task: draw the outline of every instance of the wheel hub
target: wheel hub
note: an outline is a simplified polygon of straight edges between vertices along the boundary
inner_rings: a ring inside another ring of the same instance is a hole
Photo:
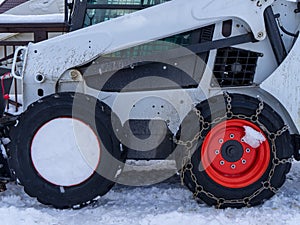
[[[204,140],[201,151],[201,158],[203,167],[210,178],[220,185],[231,188],[240,188],[245,187],[257,181],[265,172],[270,162],[270,147],[268,141],[265,141],[256,148],[252,147],[244,141],[245,131],[245,126],[250,127],[256,131],[259,132],[265,137],[263,131],[256,125],[250,121],[238,119],[231,119],[220,123],[213,127],[207,135]]]
[[[236,162],[241,159],[241,158],[243,155],[243,147],[238,141],[234,140],[230,140],[226,142],[222,145],[221,152],[222,156],[226,161],[231,162]]]

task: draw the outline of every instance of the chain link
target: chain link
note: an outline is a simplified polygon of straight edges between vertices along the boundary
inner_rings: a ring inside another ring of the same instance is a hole
[[[275,173],[275,168],[281,164],[291,163],[293,158],[281,159],[277,158],[277,151],[275,143],[276,139],[289,129],[289,127],[285,125],[284,127],[274,133],[270,132],[259,120],[259,116],[262,112],[264,108],[264,103],[262,99],[258,96],[259,103],[256,110],[254,115],[248,116],[241,114],[234,114],[232,111],[232,99],[230,95],[226,92],[223,93],[226,103],[226,111],[225,115],[214,119],[210,123],[206,122],[200,110],[192,108],[199,120],[201,129],[196,134],[191,141],[185,141],[174,139],[174,142],[185,147],[185,152],[184,156],[182,160],[182,169],[180,175],[182,186],[184,183],[185,176],[188,172],[195,187],[193,195],[196,199],[201,193],[205,195],[212,200],[216,201],[216,207],[221,208],[225,204],[243,204],[244,206],[251,207],[250,201],[262,193],[261,192],[267,189],[275,193],[278,191],[275,187],[272,187],[271,181]],[[218,197],[206,190],[204,188],[198,181],[196,176],[193,170],[193,165],[191,161],[192,154],[191,150],[195,143],[202,139],[204,139],[203,135],[203,131],[207,130],[213,125],[232,118],[236,118],[250,121],[257,124],[268,136],[271,143],[271,148],[273,156],[272,165],[268,177],[265,181],[261,183],[261,187],[255,191],[249,196],[242,199],[226,199]]]

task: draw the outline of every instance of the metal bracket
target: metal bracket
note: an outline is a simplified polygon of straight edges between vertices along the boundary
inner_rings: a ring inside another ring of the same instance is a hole
[[[19,52],[23,51],[27,51],[27,47],[21,46],[19,47],[15,50],[15,51],[13,59],[11,73],[14,78],[22,80],[21,79],[23,78],[21,74],[20,76],[17,72],[17,63],[19,56],[18,57],[19,53]]]
[[[294,156],[295,160],[300,161],[300,136],[299,134],[295,134],[293,135],[292,136],[292,141],[294,148]]]

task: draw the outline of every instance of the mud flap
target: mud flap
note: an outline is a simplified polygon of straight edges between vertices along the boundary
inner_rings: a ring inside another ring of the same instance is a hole
[[[298,134],[294,134],[293,136],[292,134],[292,138],[294,149],[294,156],[295,160],[300,161],[300,135]]]

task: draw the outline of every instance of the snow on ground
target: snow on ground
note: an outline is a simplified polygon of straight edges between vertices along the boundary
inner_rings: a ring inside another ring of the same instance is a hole
[[[261,206],[251,208],[219,210],[196,202],[191,196],[191,193],[185,187],[181,186],[178,177],[173,177],[162,183],[146,187],[129,187],[121,185],[117,185],[106,195],[93,204],[78,210],[71,209],[65,210],[58,210],[41,204],[26,195],[21,187],[10,183],[6,192],[0,194],[0,211],[1,225],[40,225],[81,225],[85,224],[92,225],[100,224],[109,225],[178,225],[194,225],[203,224],[207,225],[230,224],[237,224],[241,225],[245,224],[280,224],[295,225],[300,223],[300,163],[294,162],[292,169],[284,186],[273,198]]]

